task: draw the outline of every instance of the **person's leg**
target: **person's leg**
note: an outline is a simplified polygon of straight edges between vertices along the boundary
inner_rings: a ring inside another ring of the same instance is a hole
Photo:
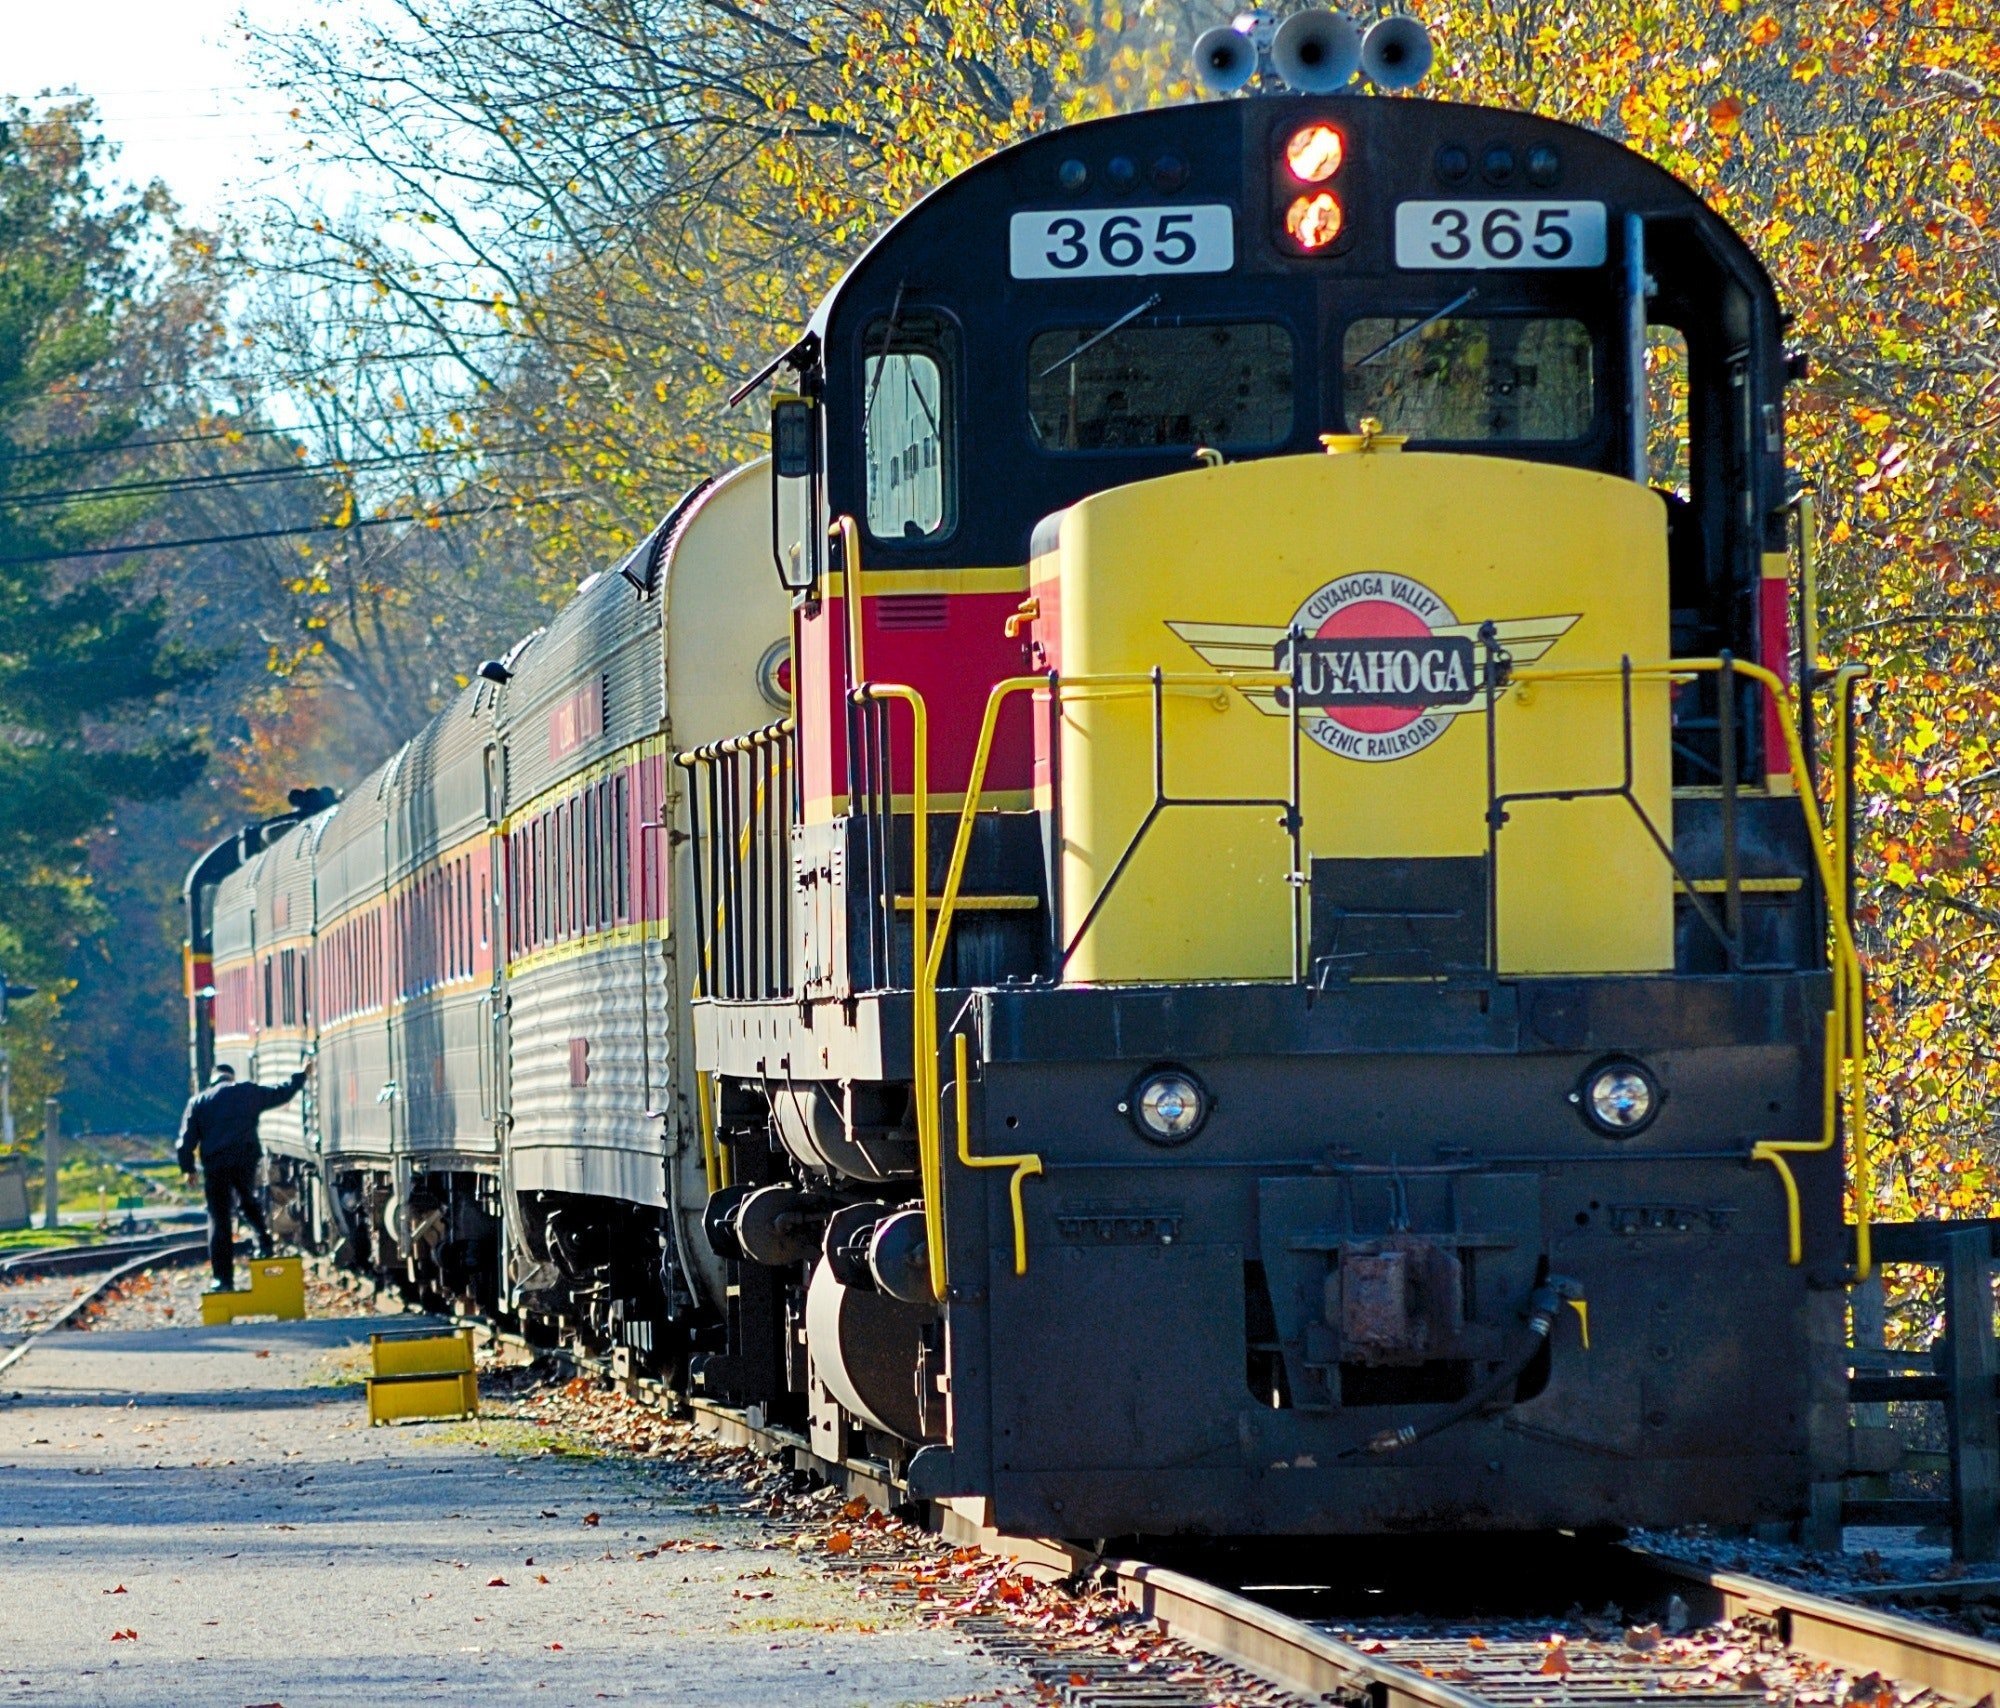
[[[215,1284],[225,1290],[233,1290],[233,1226],[231,1208],[234,1195],[234,1177],[230,1170],[203,1163],[203,1187],[208,1219],[210,1260]]]
[[[269,1257],[272,1253],[272,1242],[258,1190],[259,1159],[253,1157],[238,1166],[234,1173],[235,1190],[243,1218],[255,1234],[259,1257]]]

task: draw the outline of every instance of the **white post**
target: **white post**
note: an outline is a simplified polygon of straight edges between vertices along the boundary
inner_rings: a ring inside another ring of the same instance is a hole
[[[11,1098],[11,1060],[4,1044],[0,1044],[0,1146],[11,1151],[17,1140]]]

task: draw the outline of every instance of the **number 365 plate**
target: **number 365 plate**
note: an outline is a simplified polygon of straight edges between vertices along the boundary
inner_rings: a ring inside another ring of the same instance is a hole
[[[1140,207],[1016,213],[1010,223],[1010,273],[1016,279],[1218,273],[1229,271],[1234,263],[1233,211],[1225,204],[1172,207]]]
[[[1502,269],[1581,268],[1602,265],[1606,257],[1606,209],[1597,201],[1410,201],[1396,207],[1395,240],[1397,266],[1407,269]]]

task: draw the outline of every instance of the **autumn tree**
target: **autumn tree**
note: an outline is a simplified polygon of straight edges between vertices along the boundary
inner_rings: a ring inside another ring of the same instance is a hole
[[[10,1017],[10,1041],[29,1096],[53,1083],[54,998],[66,987],[69,952],[95,922],[85,857],[87,843],[120,802],[163,798],[185,787],[200,766],[199,745],[175,716],[170,697],[201,674],[198,660],[166,642],[162,605],[120,556],[105,551],[144,515],[150,500],[99,478],[107,459],[144,424],[153,334],[177,322],[169,301],[182,282],[174,272],[168,207],[158,191],[121,199],[103,191],[97,175],[106,157],[85,106],[8,107],[0,111],[0,962],[47,993]],[[200,338],[207,323],[199,314],[180,322],[187,337]]]
[[[1872,671],[1856,772],[1861,808],[1856,909],[1869,968],[1875,1062],[1872,1121],[1882,1159],[1878,1213],[1987,1213],[2000,1079],[1993,1020],[2000,931],[2000,833],[1993,814],[2000,615],[1995,579],[2000,461],[1991,430],[2000,390],[1990,346],[2000,307],[1988,189],[2000,164],[2000,7],[1949,0],[1690,6],[1635,0],[1552,5],[1524,0],[1451,0],[1423,7],[1443,50],[1433,85],[1462,98],[1528,107],[1611,134],[1675,172],[1740,229],[1775,274],[1808,375],[1789,395],[1790,452],[1802,488],[1818,497],[1821,585],[1816,666],[1861,663]]]
[[[431,411],[466,490],[563,503],[505,519],[536,540],[533,589],[549,599],[624,545],[690,481],[756,448],[756,423],[723,407],[729,387],[785,345],[834,274],[885,219],[992,148],[1077,115],[1183,97],[1192,36],[1233,9],[1199,0],[814,1],[782,11],[715,0],[398,0],[372,25],[267,35],[263,63],[295,92],[311,142],[388,186],[381,203],[349,214],[302,208],[272,248],[277,269],[355,311],[289,358],[360,392],[365,372],[396,377],[385,419]],[[2000,307],[1987,189],[1999,165],[2000,7],[1989,0],[1712,0],[1417,0],[1441,50],[1426,94],[1541,112],[1609,134],[1672,170],[1742,230],[1776,275],[1808,375],[1789,396],[1790,442],[1801,487],[1817,496],[1822,577],[1815,668],[1859,661],[1873,672],[1861,743],[1857,908],[1871,973],[1883,1211],[1984,1209],[2000,1075],[1992,1019],[2000,938],[1995,563],[2000,477],[1992,339]],[[442,607],[419,584],[411,608]]]

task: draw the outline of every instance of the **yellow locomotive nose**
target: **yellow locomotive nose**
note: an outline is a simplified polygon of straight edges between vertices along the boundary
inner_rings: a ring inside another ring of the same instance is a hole
[[[1628,481],[1572,468],[1489,457],[1401,452],[1365,433],[1327,448],[1344,454],[1239,462],[1111,489],[1069,507],[1032,567],[1039,607],[1058,614],[1043,647],[1066,679],[1059,760],[1062,916],[1077,937],[1068,976],[1098,982],[1289,978],[1306,946],[1367,976],[1433,976],[1484,966],[1504,974],[1661,971],[1673,967],[1672,831],[1666,522],[1661,499]],[[1387,896],[1396,921],[1368,920],[1364,898]],[[1285,819],[1295,797],[1301,818],[1297,869]],[[1287,702],[1298,696],[1297,784]]]

